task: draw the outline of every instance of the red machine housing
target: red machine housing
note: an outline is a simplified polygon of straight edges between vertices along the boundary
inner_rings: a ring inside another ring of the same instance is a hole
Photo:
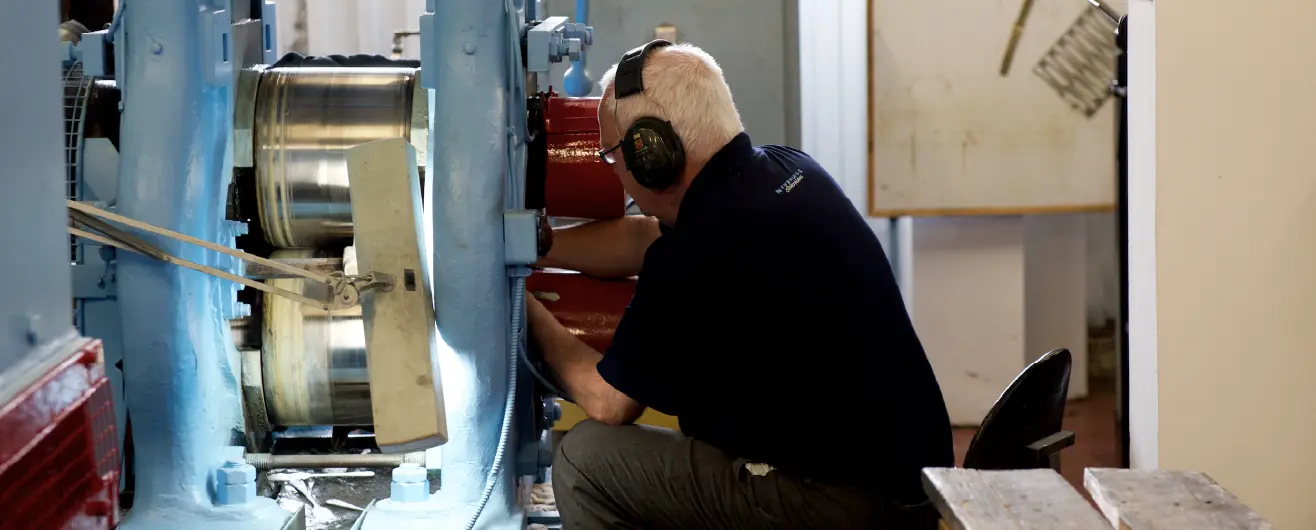
[[[563,98],[551,93],[541,95],[546,155],[543,176],[543,205],[547,216],[598,220],[625,216],[625,192],[617,175],[599,156],[599,124],[597,114],[601,98]],[[569,271],[544,270],[535,272],[527,280],[527,289],[541,295],[540,300],[566,328],[596,350],[606,352],[617,325],[634,292],[635,280],[600,280]]]
[[[606,352],[618,323],[634,292],[635,284],[634,279],[616,280],[601,280],[573,272],[548,270],[535,272],[527,280],[527,287],[566,328],[591,347],[600,352]]]
[[[544,126],[547,138],[547,159],[544,188],[544,204],[546,213],[551,216],[592,219],[605,219],[619,217],[625,214],[625,192],[612,168],[599,157],[599,128],[597,114],[600,98],[561,98],[549,94],[545,97]]]
[[[110,385],[105,373],[100,340],[86,340],[74,353],[8,403],[0,404],[0,513],[0,529],[66,529],[73,530],[114,528],[118,523],[118,494],[120,461],[117,449]]]

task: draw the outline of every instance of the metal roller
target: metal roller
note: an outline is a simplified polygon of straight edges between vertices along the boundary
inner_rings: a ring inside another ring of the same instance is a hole
[[[364,329],[360,306],[340,310],[324,311],[277,296],[266,295],[264,299],[264,328],[262,338],[262,380],[266,410],[271,424],[281,426],[324,425],[371,425],[372,417]],[[270,279],[266,283],[315,298],[329,295],[327,286],[301,279]],[[329,257],[327,251],[283,250],[272,254],[274,259]]]
[[[346,150],[374,140],[403,137],[417,147],[418,167],[423,167],[428,121],[428,100],[419,82],[419,69],[390,67],[279,67],[261,71],[254,104],[254,132],[253,151],[260,222],[267,240],[278,248],[319,248],[348,245],[353,235],[348,175],[345,158]]]

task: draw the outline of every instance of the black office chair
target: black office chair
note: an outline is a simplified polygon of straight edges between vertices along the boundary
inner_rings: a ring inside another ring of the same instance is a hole
[[[1050,351],[1024,369],[997,400],[981,424],[968,448],[963,467],[972,469],[999,470],[1050,468],[1060,472],[1060,451],[1074,444],[1075,434],[1062,428],[1072,363],[1071,353],[1063,348]]]

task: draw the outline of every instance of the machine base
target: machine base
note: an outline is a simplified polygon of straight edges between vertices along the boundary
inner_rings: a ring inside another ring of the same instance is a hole
[[[134,507],[118,530],[188,530],[202,528],[209,530],[306,530],[305,513],[300,509],[294,513],[283,510],[273,499],[261,497],[242,505],[216,507],[204,512],[172,510],[162,504],[167,503],[169,499],[157,499],[157,505],[149,507]],[[180,499],[178,506],[188,505]]]
[[[118,483],[119,463],[109,382],[105,374],[100,340],[72,340],[64,361],[20,393],[9,403],[0,405],[0,505],[5,513],[4,528],[33,529],[63,528],[78,529],[114,528],[118,518]]]

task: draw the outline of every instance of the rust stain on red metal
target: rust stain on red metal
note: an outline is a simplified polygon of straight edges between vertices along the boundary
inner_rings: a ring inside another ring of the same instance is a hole
[[[118,475],[120,467],[110,389],[102,361],[101,342],[89,339],[61,363],[7,403],[0,403],[0,485],[0,506],[5,507],[5,521],[20,528],[113,528],[117,525]]]
[[[625,214],[624,189],[611,167],[600,159],[598,152],[600,147],[597,114],[600,98],[572,98],[550,97],[545,111],[548,155],[545,183],[545,211],[550,216],[601,219],[620,217]]]
[[[632,279],[618,280],[602,280],[571,272],[537,271],[527,279],[527,289],[539,296],[539,300],[570,331],[597,351],[605,352],[610,344],[617,325],[634,292],[636,282]]]

